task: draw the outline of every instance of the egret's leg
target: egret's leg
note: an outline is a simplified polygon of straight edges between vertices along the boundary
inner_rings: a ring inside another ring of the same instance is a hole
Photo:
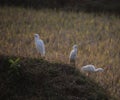
[[[87,71],[86,76],[88,76],[88,72]]]
[[[86,76],[89,76],[89,73],[87,71]]]
[[[75,59],[73,62],[73,66],[75,66]]]
[[[86,76],[90,77],[90,72],[87,72]]]
[[[39,57],[42,57],[41,54],[42,53],[39,53]]]
[[[75,66],[75,60],[71,59],[70,60],[70,64],[73,66]]]
[[[45,55],[43,55],[42,58],[45,59]]]

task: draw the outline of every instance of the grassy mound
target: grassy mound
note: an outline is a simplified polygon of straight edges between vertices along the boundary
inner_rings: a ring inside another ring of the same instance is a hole
[[[65,64],[55,63],[51,63],[45,60],[41,59],[36,59],[19,57],[19,58],[20,60],[17,59],[18,57],[0,56],[0,100],[47,100],[108,100],[108,96],[105,91],[104,89],[103,89],[94,82],[83,75],[76,69],[70,66]]]

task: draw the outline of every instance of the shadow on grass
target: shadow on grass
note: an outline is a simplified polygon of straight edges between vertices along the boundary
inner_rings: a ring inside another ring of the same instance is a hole
[[[92,12],[96,13],[100,13],[102,12],[110,14],[113,13],[111,14],[115,14],[119,15],[120,13],[120,1],[118,0],[0,0],[0,5],[3,6],[16,6],[28,8],[37,9],[49,9],[58,10],[69,11],[73,11],[77,12],[82,11],[90,13]]]
[[[19,72],[20,70],[20,75],[16,77],[17,76],[14,76],[11,78],[8,73],[10,64],[9,61],[9,59],[13,59],[14,60],[18,58],[19,57],[8,56],[0,55],[0,100],[25,100],[38,100],[36,99],[43,100],[89,100],[108,100],[109,95],[108,95],[106,91],[93,81],[94,80],[89,79],[80,73],[79,70],[76,69],[66,64],[55,63],[51,63],[45,60],[41,59],[26,58],[20,57],[19,56],[20,60],[19,62],[20,66]]]

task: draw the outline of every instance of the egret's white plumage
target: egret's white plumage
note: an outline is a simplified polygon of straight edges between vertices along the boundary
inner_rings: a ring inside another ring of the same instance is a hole
[[[43,40],[40,39],[38,34],[36,34],[34,35],[36,48],[37,50],[41,55],[43,58],[45,55],[45,46]]]
[[[77,56],[77,52],[78,46],[76,45],[74,45],[73,48],[70,53],[69,58],[71,64],[72,62],[75,66],[75,61]]]
[[[103,72],[105,70],[102,68],[95,68],[95,66],[93,65],[85,65],[87,66],[83,66],[81,69],[82,71],[87,72]]]

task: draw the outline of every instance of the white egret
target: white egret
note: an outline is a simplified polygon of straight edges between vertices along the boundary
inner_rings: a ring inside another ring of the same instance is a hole
[[[88,76],[90,72],[103,72],[105,70],[102,68],[95,68],[95,66],[93,65],[88,65],[84,66],[80,69],[84,72],[88,72],[87,73]]]
[[[78,46],[76,45],[74,45],[73,48],[70,53],[69,58],[70,64],[74,65],[75,67],[75,61],[77,56],[77,52]]]
[[[45,46],[43,40],[40,39],[38,34],[36,34],[34,35],[36,48],[38,52],[39,52],[42,57],[45,57]]]

